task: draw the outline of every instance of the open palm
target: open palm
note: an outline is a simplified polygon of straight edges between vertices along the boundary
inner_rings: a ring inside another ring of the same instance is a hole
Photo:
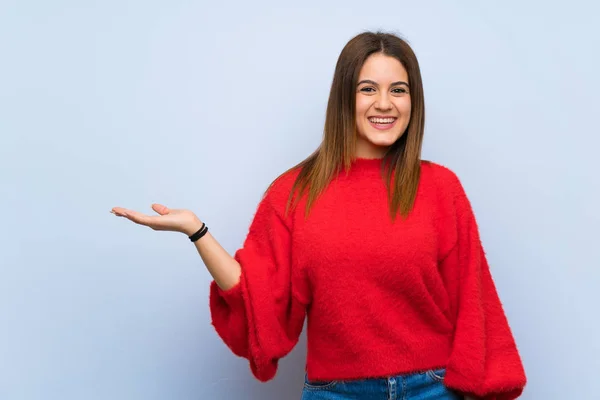
[[[182,232],[189,236],[198,230],[202,224],[192,211],[185,209],[172,209],[160,204],[153,204],[152,209],[159,215],[148,215],[140,212],[119,207],[115,207],[110,211],[117,216],[127,218],[135,223],[149,227],[154,230]]]

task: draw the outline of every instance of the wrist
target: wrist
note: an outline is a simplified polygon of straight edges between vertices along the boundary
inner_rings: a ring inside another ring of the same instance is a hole
[[[182,233],[189,237],[190,236],[197,232],[198,230],[202,228],[203,224],[202,220],[201,222],[197,217],[195,219],[188,224],[182,229]]]

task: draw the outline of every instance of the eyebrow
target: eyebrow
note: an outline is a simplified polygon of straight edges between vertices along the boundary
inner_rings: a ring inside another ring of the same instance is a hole
[[[379,86],[375,81],[369,80],[363,80],[358,83],[358,85],[359,85],[367,83],[370,84],[377,86]],[[391,86],[403,85],[409,87],[408,83],[407,83],[403,81],[392,82]]]

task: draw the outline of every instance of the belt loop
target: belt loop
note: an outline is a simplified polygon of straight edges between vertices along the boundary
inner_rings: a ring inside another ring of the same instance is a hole
[[[396,390],[397,383],[395,377],[389,377],[387,381],[388,385],[388,400],[396,400],[397,395]]]

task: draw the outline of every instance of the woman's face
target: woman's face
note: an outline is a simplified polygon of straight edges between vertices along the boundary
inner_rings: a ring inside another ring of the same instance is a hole
[[[404,133],[410,120],[411,112],[411,102],[407,71],[397,59],[380,53],[375,53],[368,58],[361,69],[359,76],[356,95],[356,121],[357,133],[356,156],[360,158],[381,158],[390,146],[396,142]]]

